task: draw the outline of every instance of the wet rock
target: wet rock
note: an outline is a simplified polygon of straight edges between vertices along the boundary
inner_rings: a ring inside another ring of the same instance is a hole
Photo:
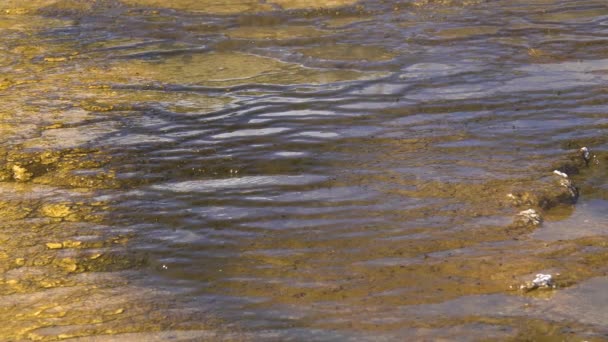
[[[520,212],[518,215],[517,213],[514,223],[515,226],[525,227],[526,226],[537,226],[541,224],[543,220],[540,214],[536,210],[532,209],[528,209]]]
[[[565,198],[568,203],[568,201],[572,204],[576,203],[578,199],[579,195],[579,191],[577,187],[575,186],[574,185],[570,179],[564,178],[559,181],[560,185],[561,186],[567,190],[569,195],[569,198]],[[561,199],[563,196],[559,198]]]
[[[527,292],[538,289],[553,289],[557,287],[555,283],[552,275],[548,274],[540,274],[539,272],[533,280],[524,284],[520,285],[520,290]]]
[[[590,151],[587,147],[583,147],[579,150],[581,154],[581,156],[588,167],[591,157]]]

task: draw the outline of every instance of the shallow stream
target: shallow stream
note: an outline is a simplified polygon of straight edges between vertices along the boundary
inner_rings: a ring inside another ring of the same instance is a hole
[[[606,1],[514,0],[412,0],[406,1],[220,0],[1,0],[0,5],[0,317],[0,340],[150,341],[181,340],[280,341],[538,340],[598,341],[608,339],[608,9]],[[553,274],[557,288],[524,292],[518,288],[539,273]],[[555,169],[563,171],[578,189],[579,198],[564,198]],[[532,208],[544,218],[541,225],[517,223],[517,212]],[[592,150],[590,162],[585,164],[578,150],[585,146]]]

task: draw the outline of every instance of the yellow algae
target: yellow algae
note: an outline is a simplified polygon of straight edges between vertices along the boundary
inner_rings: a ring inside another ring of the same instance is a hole
[[[344,60],[351,61],[355,60],[378,61],[385,61],[390,60],[396,56],[395,53],[379,46],[345,44],[334,44],[330,45],[324,45],[317,47],[298,50],[305,55],[323,59],[340,60]]]
[[[71,172],[77,169],[87,169],[98,168],[107,161],[107,157],[97,151],[91,150],[65,149],[60,151],[52,151],[48,150],[40,152],[30,153],[24,153],[17,150],[13,150],[9,151],[5,158],[4,162],[9,165],[6,169],[0,171],[0,176],[5,180],[13,179],[20,182],[36,177],[35,182],[39,184],[46,184],[59,185],[68,182],[82,181],[81,177],[74,176]],[[114,177],[112,173],[104,171],[103,174],[97,174],[92,177],[83,177],[96,180],[95,185],[100,182],[111,181]],[[58,209],[51,206],[44,210],[54,210]],[[61,131],[60,129],[43,132],[52,132]]]
[[[64,258],[57,261],[54,263],[56,264],[64,269],[69,272],[73,272],[77,270],[78,266],[77,261],[73,258]]]
[[[88,101],[81,104],[82,108],[88,111],[97,112],[105,112],[114,110],[114,105],[95,102],[90,102]]]
[[[101,171],[95,174],[84,176],[76,176],[72,171],[81,168],[88,168],[84,165],[79,166],[75,164],[73,167],[69,167],[58,169],[36,178],[36,183],[58,186],[67,186],[75,188],[88,189],[114,188],[119,185],[113,172],[105,172]],[[70,220],[87,217],[93,221],[97,221],[98,219],[97,215],[90,213],[91,209],[88,207],[79,207],[77,212],[72,215],[68,215],[65,219]]]
[[[67,61],[67,57],[44,57],[44,61],[47,62],[55,63],[56,62],[62,62]]]
[[[16,258],[15,261],[14,261],[17,266],[24,266],[25,264],[25,259],[23,258]]]
[[[3,90],[4,90],[10,87],[15,83],[13,80],[5,78],[5,79],[0,80],[0,91]]]
[[[226,32],[228,36],[232,38],[253,39],[275,39],[280,40],[285,39],[308,38],[316,38],[328,34],[328,31],[323,31],[313,27],[307,26],[274,26],[270,27],[266,26],[242,26]]]
[[[0,216],[5,220],[18,220],[22,219],[26,217],[30,214],[32,210],[28,208],[21,204],[8,202],[9,201],[2,201],[0,204]]]
[[[62,244],[64,248],[77,248],[82,246],[82,242],[80,241],[76,241],[66,240],[68,241],[64,241]]]
[[[13,165],[12,168],[13,174],[13,178],[17,181],[26,182],[26,181],[30,180],[33,175],[32,173],[28,171],[28,169],[22,166],[18,165]]]
[[[20,45],[11,49],[10,51],[12,54],[19,55],[25,58],[30,58],[34,56],[38,55],[44,52],[45,50],[44,46],[40,46],[34,45],[36,46],[26,45]]]
[[[38,266],[43,266],[47,265],[51,263],[53,259],[53,257],[49,255],[39,255],[37,256],[36,256],[33,262],[33,265]]]
[[[59,249],[63,248],[63,244],[60,242],[48,242],[50,243],[46,243],[47,248],[50,249]]]
[[[43,215],[53,218],[64,218],[71,214],[72,212],[71,207],[65,204],[47,204],[43,205],[41,210]]]
[[[53,124],[43,127],[43,129],[56,129],[64,127],[64,124],[62,123],[53,123]]]
[[[93,260],[97,259],[103,255],[100,253],[96,253],[92,255],[88,258],[92,260]]]
[[[211,14],[239,14],[249,12],[253,12],[268,11],[274,8],[270,5],[257,0],[174,0],[170,1],[160,0],[120,0],[127,5],[147,6],[176,9],[179,10],[199,12],[203,12]]]

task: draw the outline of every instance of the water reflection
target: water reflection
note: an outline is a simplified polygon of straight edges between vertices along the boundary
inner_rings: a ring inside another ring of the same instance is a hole
[[[601,310],[606,244],[602,211],[606,208],[606,108],[604,32],[605,4],[589,0],[574,7],[560,0],[500,2],[423,0],[398,3],[367,1],[174,1],[134,0],[83,2],[60,0],[0,3],[0,71],[0,181],[2,229],[0,236],[0,316],[8,323],[0,328],[0,337],[7,340],[74,338],[107,340],[222,339],[265,340],[356,340],[513,338],[600,339],[608,332]],[[526,293],[512,290],[537,273],[558,274],[558,290]],[[554,169],[567,171],[582,195],[576,205],[560,200]],[[546,217],[541,227],[512,225],[515,213],[533,206]],[[592,148],[594,159],[587,168],[575,151],[584,145]]]

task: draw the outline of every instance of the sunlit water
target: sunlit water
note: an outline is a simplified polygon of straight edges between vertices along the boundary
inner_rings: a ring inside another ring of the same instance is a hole
[[[339,341],[525,339],[601,340],[607,338],[608,178],[607,170],[608,126],[608,8],[604,1],[530,1],[420,0],[403,2],[282,0],[271,1],[41,0],[32,1],[0,0],[0,318],[0,340],[212,340]],[[547,193],[560,186],[552,170],[561,167],[581,191],[577,204],[550,202],[511,203],[508,193]],[[556,276],[557,289],[524,292],[517,289],[540,272]],[[545,218],[539,227],[512,224],[517,212],[533,207]],[[583,145],[592,149],[592,162],[575,170],[565,167]]]

